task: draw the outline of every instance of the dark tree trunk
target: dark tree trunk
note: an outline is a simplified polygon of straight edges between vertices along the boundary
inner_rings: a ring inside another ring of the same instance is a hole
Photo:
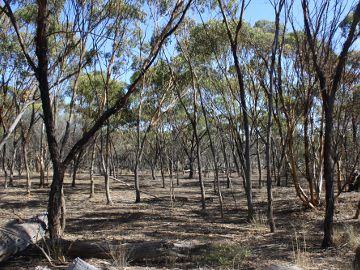
[[[322,248],[327,248],[333,246],[333,226],[334,204],[334,199],[333,176],[332,146],[333,117],[333,112],[334,98],[328,96],[323,102],[323,105],[325,109],[325,123],[324,146],[324,171],[325,185],[326,195],[325,193],[326,209],[324,223],[324,236],[322,244]]]
[[[51,187],[49,195],[48,213],[49,231],[51,240],[57,241],[61,237],[63,230],[64,211],[62,186],[64,178],[64,174],[65,172],[63,167],[59,164],[54,163],[53,166],[53,175]]]

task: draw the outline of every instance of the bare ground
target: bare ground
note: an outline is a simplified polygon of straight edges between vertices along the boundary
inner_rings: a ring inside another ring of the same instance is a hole
[[[266,221],[266,189],[254,188],[254,198],[256,210],[256,220],[250,224],[246,220],[246,198],[239,178],[233,178],[234,190],[226,189],[223,182],[224,210],[224,219],[220,215],[218,199],[213,191],[211,178],[206,178],[207,206],[207,213],[202,213],[197,179],[192,180],[181,177],[179,186],[175,185],[175,196],[179,199],[172,203],[170,199],[170,189],[161,187],[161,179],[153,180],[147,175],[141,179],[142,189],[148,194],[142,194],[142,203],[134,204],[135,194],[129,186],[134,179],[130,174],[117,177],[128,184],[112,181],[112,197],[114,204],[110,206],[106,204],[102,177],[96,177],[96,196],[89,200],[89,184],[88,175],[80,175],[75,188],[71,188],[70,179],[65,180],[65,193],[68,212],[65,238],[72,240],[79,239],[109,241],[120,241],[121,243],[160,240],[187,242],[203,244],[216,243],[232,246],[241,246],[250,252],[241,263],[227,268],[242,269],[261,269],[270,264],[295,263],[305,269],[351,269],[351,262],[354,255],[353,237],[359,237],[360,227],[360,220],[353,220],[356,202],[359,198],[359,193],[343,193],[337,201],[334,221],[338,247],[326,250],[320,248],[322,237],[322,222],[324,214],[324,208],[316,210],[305,209],[296,197],[294,187],[274,187],[274,215],[277,229],[275,233],[270,233]],[[0,226],[11,220],[18,218],[26,219],[47,210],[48,188],[38,188],[38,177],[34,176],[32,196],[25,195],[25,179],[14,179],[15,186],[5,190],[1,186],[0,193]],[[126,261],[119,264],[119,257],[108,261],[94,259],[89,261],[100,267],[110,266],[118,263],[117,269],[125,268],[130,269],[194,269],[215,268],[215,265],[204,265],[200,262],[173,261],[160,264],[144,263],[138,266]],[[44,265],[48,263],[43,258],[26,255],[17,257],[1,265],[0,269],[33,269],[37,265]]]

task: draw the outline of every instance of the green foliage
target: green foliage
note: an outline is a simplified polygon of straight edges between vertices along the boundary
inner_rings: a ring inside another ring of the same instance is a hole
[[[110,107],[114,105],[116,100],[121,97],[124,93],[125,89],[125,84],[121,82],[111,79],[109,81],[107,85],[106,78],[105,74],[97,73],[84,74],[79,77],[77,93],[77,103],[76,110],[82,115],[85,120],[92,120],[96,119],[101,111],[106,109],[106,87],[108,90],[108,106]],[[114,124],[124,124],[133,121],[134,116],[129,106],[116,116],[112,118],[111,122]],[[69,96],[71,93],[72,89],[69,89]]]
[[[342,35],[345,36],[346,36],[349,31],[354,18],[354,12],[351,12],[340,22],[339,27],[340,27],[342,31]],[[360,30],[360,25],[358,25],[357,29],[358,35]]]
[[[35,24],[36,20],[37,12],[37,5],[35,4],[29,4],[20,8],[15,12],[15,16],[23,22],[29,24]]]
[[[137,5],[121,0],[111,0],[105,5],[104,9],[110,17],[119,17],[123,19],[134,19],[143,20],[145,17],[145,13],[140,10]]]
[[[230,44],[228,40],[225,28],[222,22],[217,20],[209,20],[205,25],[201,24],[195,25],[190,31],[190,36],[189,45],[190,55],[194,56],[200,60],[204,61],[214,56],[214,53],[218,53],[220,54],[223,49],[229,48]]]
[[[251,255],[251,250],[247,247],[240,244],[227,244],[211,244],[209,245],[201,251],[201,254],[197,260],[201,266],[213,267],[230,268],[232,269],[237,268],[242,265],[244,261]]]

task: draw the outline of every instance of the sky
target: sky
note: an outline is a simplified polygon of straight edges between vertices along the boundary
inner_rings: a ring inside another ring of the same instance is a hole
[[[252,26],[256,21],[265,19],[266,20],[274,21],[274,11],[272,7],[269,3],[269,0],[252,0],[246,9],[244,16],[245,21],[249,22]]]

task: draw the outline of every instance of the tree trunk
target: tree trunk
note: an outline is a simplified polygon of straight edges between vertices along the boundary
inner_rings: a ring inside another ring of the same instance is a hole
[[[51,187],[49,195],[48,212],[48,217],[50,238],[52,239],[55,244],[57,240],[59,240],[63,232],[63,225],[65,216],[64,205],[64,200],[63,195],[62,188],[64,177],[65,169],[59,164],[55,163],[53,166],[53,175]]]
[[[333,174],[332,147],[333,116],[334,97],[328,95],[327,98],[323,100],[323,103],[325,115],[325,124],[324,147],[324,172],[326,195],[325,194],[326,207],[324,223],[324,237],[322,243],[322,248],[327,248],[333,246],[333,226],[334,204]]]
[[[72,175],[72,187],[75,187],[76,185],[76,178],[78,169],[82,158],[83,150],[84,149],[81,149],[77,156],[77,157],[74,162],[73,170]]]
[[[24,159],[24,163],[26,171],[27,194],[30,195],[31,193],[31,177],[30,172],[28,159],[28,155],[27,142],[25,141],[23,141],[23,146],[22,144]]]
[[[4,174],[4,189],[7,189],[8,185],[8,173],[6,167],[6,151],[7,149],[6,145],[4,145],[3,150],[2,167]]]
[[[110,130],[109,124],[110,126],[109,119],[107,122],[106,129],[105,154],[105,185],[106,193],[107,205],[112,205],[113,203],[111,197],[110,188],[109,169],[109,154],[110,136]]]
[[[257,146],[256,151],[257,160],[258,176],[258,184],[259,188],[262,188],[262,173],[261,162],[259,146],[259,138],[257,138],[256,143],[256,148]]]
[[[309,185],[310,199],[311,203],[316,206],[314,187],[311,170],[310,159],[310,150],[309,141],[308,126],[309,128],[308,121],[308,109],[306,106],[304,114],[304,124],[303,122],[304,130],[304,149],[305,169],[305,174]]]
[[[45,152],[43,140],[44,130],[44,126],[45,125],[41,124],[40,142],[40,149],[39,158],[40,182],[40,188],[43,188],[45,183],[45,166],[44,162],[45,158]]]
[[[95,194],[95,190],[94,175],[93,176],[94,170],[94,163],[95,155],[96,139],[95,139],[93,143],[91,155],[90,168],[90,198],[93,198]]]

